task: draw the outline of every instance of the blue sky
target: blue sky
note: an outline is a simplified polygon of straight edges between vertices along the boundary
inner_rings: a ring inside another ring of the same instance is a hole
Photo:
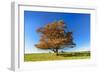
[[[24,35],[25,39],[25,51],[26,53],[30,52],[33,53],[42,52],[46,52],[46,51],[38,49],[33,45],[37,44],[39,42],[40,36],[36,31],[37,28],[42,27],[49,23],[51,23],[55,21],[62,20],[64,21],[68,28],[68,30],[72,31],[73,33],[74,42],[76,43],[76,47],[74,48],[64,48],[65,51],[71,51],[86,50],[90,50],[90,14],[78,13],[69,13],[53,12],[46,12],[30,11],[24,11],[24,31],[25,37]]]

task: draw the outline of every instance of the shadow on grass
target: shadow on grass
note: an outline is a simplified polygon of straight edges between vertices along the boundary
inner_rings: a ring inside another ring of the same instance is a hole
[[[90,52],[85,52],[81,53],[59,53],[58,56],[69,57],[74,57],[75,55],[75,57],[79,56],[77,57],[82,56],[90,56]]]

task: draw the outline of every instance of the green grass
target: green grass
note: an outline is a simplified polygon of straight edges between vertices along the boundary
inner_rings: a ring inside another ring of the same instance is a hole
[[[36,53],[28,54],[24,54],[24,60],[25,62],[36,61],[44,61],[57,60],[67,60],[80,59],[89,59],[90,57],[90,51],[87,51],[83,52],[69,52],[59,53],[59,54],[57,57],[55,53]]]

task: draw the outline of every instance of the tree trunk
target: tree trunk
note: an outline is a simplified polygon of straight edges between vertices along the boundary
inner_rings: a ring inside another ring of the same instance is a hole
[[[53,51],[56,55],[57,57],[58,55],[58,49],[53,49]]]
[[[58,56],[58,49],[56,49],[56,56]]]

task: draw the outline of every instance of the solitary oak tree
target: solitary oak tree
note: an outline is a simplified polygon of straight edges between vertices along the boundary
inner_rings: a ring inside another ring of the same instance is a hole
[[[57,54],[55,55],[58,55],[58,51],[59,49],[63,49],[67,47],[67,48],[71,48],[75,47],[75,43],[73,41],[72,32],[68,31],[67,29],[68,29],[63,20],[60,20],[46,25],[44,27],[40,28],[37,29],[37,32],[40,33],[40,39],[39,43],[35,45],[37,48],[47,50],[47,49],[51,50],[55,53]]]

